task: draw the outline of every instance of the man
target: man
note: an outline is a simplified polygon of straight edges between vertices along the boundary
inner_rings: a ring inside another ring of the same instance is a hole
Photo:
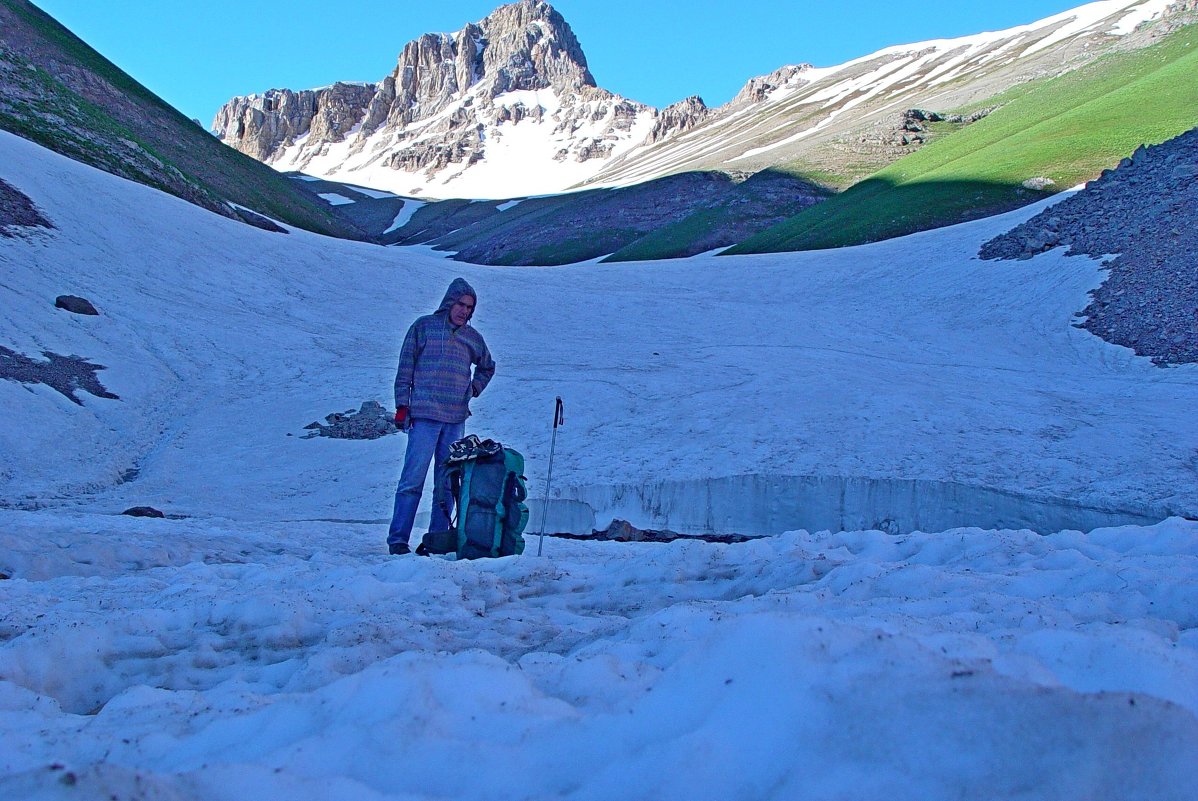
[[[470,400],[480,395],[494,375],[495,365],[481,334],[468,324],[477,305],[477,292],[461,277],[453,280],[436,312],[416,320],[409,329],[404,340],[395,382],[396,424],[408,434],[406,454],[395,497],[394,510],[387,541],[391,554],[410,554],[409,539],[430,463],[435,460],[433,505],[430,530],[448,530],[454,499],[444,484],[446,461],[451,443],[463,437]]]

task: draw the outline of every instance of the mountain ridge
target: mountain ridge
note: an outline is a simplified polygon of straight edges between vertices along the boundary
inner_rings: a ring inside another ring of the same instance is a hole
[[[340,139],[323,138],[304,121],[260,146],[259,131],[269,128],[272,98],[286,89],[232,99],[214,118],[213,129],[224,141],[278,168],[419,197],[505,198],[597,187],[627,186],[679,172],[717,170],[749,173],[784,166],[840,189],[922,145],[921,137],[904,137],[902,111],[916,107],[944,111],[993,95],[1015,83],[1073,69],[1116,47],[1142,47],[1155,34],[1138,30],[1146,22],[1166,20],[1186,10],[1194,0],[1105,0],[1004,31],[890,47],[830,68],[796,63],[748,80],[731,102],[709,109],[696,95],[659,110],[576,79],[579,72],[589,77],[585,56],[564,19],[542,0],[520,0],[453,34],[427,34],[406,45],[395,71],[376,86],[376,96]],[[524,59],[526,82],[507,87],[496,81],[494,69],[471,72],[464,68],[461,42],[477,41],[484,59],[529,53],[565,41],[564,56],[545,65],[571,65],[567,74],[550,74],[533,59]],[[409,94],[400,114],[389,110],[385,125],[381,108],[392,108],[392,84],[405,75],[423,77],[424,94]],[[435,44],[444,57],[436,71],[412,55]],[[515,158],[526,166],[522,172],[497,166]],[[328,91],[329,102],[335,105],[348,90]]]
[[[80,161],[165,191],[220,215],[272,230],[284,230],[263,216],[309,230],[359,240],[366,236],[300,187],[220,143],[38,8],[26,0],[0,0],[0,127]]]

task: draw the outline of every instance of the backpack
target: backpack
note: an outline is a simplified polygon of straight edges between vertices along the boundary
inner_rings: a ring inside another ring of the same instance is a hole
[[[445,482],[456,503],[456,517],[448,531],[427,533],[416,551],[420,555],[454,553],[460,559],[517,555],[523,552],[525,543],[522,535],[529,519],[523,455],[492,440],[480,440],[474,434],[452,443],[446,465]]]

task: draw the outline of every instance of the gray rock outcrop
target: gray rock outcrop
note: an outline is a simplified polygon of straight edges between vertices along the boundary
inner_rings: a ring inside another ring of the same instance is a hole
[[[330,87],[296,92],[285,89],[270,90],[263,95],[235,98],[218,111],[213,126],[225,140],[235,139],[239,150],[259,160],[266,160],[279,149],[292,146],[300,138],[309,135],[322,141],[341,142],[358,121],[376,94],[376,86],[347,83],[337,83]]]
[[[646,143],[652,144],[678,133],[683,133],[700,125],[710,116],[711,111],[699,96],[691,96],[677,103],[670,105],[659,114],[652,130],[646,139]]]
[[[733,99],[729,105],[735,107],[762,102],[768,99],[771,94],[781,87],[788,85],[800,85],[806,81],[795,79],[814,67],[810,64],[804,64],[784,66],[767,75],[755,77],[749,80]]]

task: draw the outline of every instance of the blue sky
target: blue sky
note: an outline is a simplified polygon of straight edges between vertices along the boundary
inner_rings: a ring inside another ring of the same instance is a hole
[[[186,115],[209,125],[216,110],[232,96],[279,88],[306,89],[343,81],[379,81],[392,70],[403,44],[425,32],[454,30],[481,19],[501,3],[497,0],[211,0],[122,0],[118,4],[91,0],[33,0],[39,6]],[[829,67],[891,45],[1018,26],[1081,5],[1080,0],[1003,0],[999,2],[941,0],[901,3],[890,0],[858,0],[846,4],[813,0],[557,0],[551,3],[575,30],[599,86],[659,108],[696,93],[712,106],[728,101],[748,79],[787,64],[807,62]]]

